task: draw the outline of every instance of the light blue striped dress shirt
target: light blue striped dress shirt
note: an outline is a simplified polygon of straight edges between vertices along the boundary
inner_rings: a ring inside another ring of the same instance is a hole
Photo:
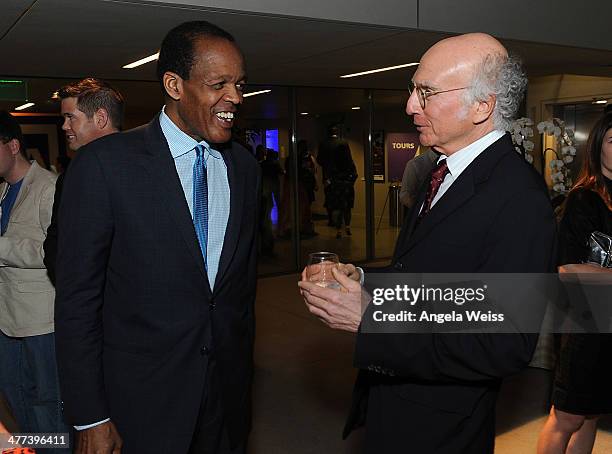
[[[219,151],[211,149],[205,141],[198,142],[178,128],[165,113],[165,106],[160,115],[160,125],[163,133],[168,143],[193,221],[193,168],[196,158],[195,147],[199,144],[203,145],[206,151],[204,155],[206,164],[208,187],[208,214],[207,269],[208,277],[211,289],[213,289],[217,273],[230,211],[230,188],[227,173],[227,167]]]
[[[225,162],[219,152],[210,148],[206,142],[200,142],[205,148],[205,158],[207,170],[208,186],[208,226],[207,273],[211,289],[213,289],[217,272],[230,210],[230,190]],[[195,148],[199,143],[178,128],[165,113],[165,106],[160,115],[160,126],[169,146],[193,220],[193,167],[196,157]],[[87,425],[74,427],[79,431],[91,428],[109,421],[110,417],[101,421]]]

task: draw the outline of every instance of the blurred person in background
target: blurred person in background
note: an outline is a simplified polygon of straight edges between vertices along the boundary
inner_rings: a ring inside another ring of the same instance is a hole
[[[22,133],[17,120],[5,111],[0,111],[0,177],[4,180],[0,187],[0,387],[22,432],[49,433],[66,433],[71,431],[63,419],[57,374],[53,312],[55,292],[43,262],[43,243],[51,217],[56,178],[55,174],[26,159]],[[68,449],[52,449],[50,453],[68,453]]]
[[[124,100],[121,94],[106,82],[96,78],[86,78],[63,87],[58,91],[61,107],[61,113],[64,119],[62,129],[66,135],[66,140],[70,151],[74,154],[83,146],[97,139],[122,130],[124,111]],[[62,194],[65,172],[71,159],[67,157],[58,157],[58,163],[65,164],[64,171],[58,170],[59,177],[57,178],[51,223],[47,231],[47,237],[44,242],[44,262],[51,280],[55,286],[58,234],[58,213]]]
[[[402,204],[407,208],[411,208],[416,202],[416,198],[422,185],[429,179],[429,174],[436,164],[439,154],[434,151],[429,147],[427,150],[407,162],[404,170],[399,197]]]
[[[327,200],[327,206],[331,210],[333,223],[336,228],[336,239],[342,238],[342,226],[344,225],[345,232],[348,236],[352,235],[351,228],[351,217],[355,197],[354,184],[357,178],[357,171],[348,144],[344,143],[337,148],[332,156],[328,171],[329,185]]]

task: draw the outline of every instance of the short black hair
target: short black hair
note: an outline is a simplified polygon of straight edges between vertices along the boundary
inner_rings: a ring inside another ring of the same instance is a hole
[[[5,144],[14,139],[18,140],[20,145],[20,151],[23,157],[26,157],[25,152],[25,148],[22,131],[20,126],[18,122],[15,117],[8,112],[4,110],[0,110],[0,141]]]
[[[111,123],[115,129],[121,130],[123,126],[124,108],[124,99],[120,92],[119,92],[108,83],[100,79],[90,77],[74,82],[63,87],[58,92],[59,99],[63,99],[73,97],[77,99],[77,106],[88,118],[92,118],[94,114],[98,109],[102,108],[106,110],[109,116]]]
[[[188,80],[194,61],[194,44],[197,39],[203,37],[214,37],[226,40],[235,44],[236,42],[234,38],[231,34],[217,26],[206,21],[189,21],[181,24],[169,31],[162,42],[157,63],[157,76],[165,95],[165,90],[163,86],[163,77],[165,73],[169,71],[178,74],[183,80]]]

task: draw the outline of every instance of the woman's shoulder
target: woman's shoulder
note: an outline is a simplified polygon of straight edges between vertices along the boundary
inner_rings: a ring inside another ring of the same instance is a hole
[[[588,188],[581,187],[572,190],[568,195],[566,203],[566,208],[569,206],[573,206],[577,205],[582,206],[588,206],[595,207],[602,201],[600,195],[596,192]]]
[[[576,188],[569,193],[563,210],[564,214],[564,218],[571,218],[573,219],[585,217],[594,219],[600,217],[602,213],[608,211],[606,204],[598,193],[588,188]]]

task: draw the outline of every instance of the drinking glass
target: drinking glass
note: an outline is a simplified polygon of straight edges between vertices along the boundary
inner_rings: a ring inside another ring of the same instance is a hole
[[[314,283],[319,286],[336,289],[340,289],[340,285],[333,276],[332,271],[333,268],[338,268],[339,262],[339,257],[336,253],[324,252],[316,252],[309,254],[309,259],[307,269],[307,276],[309,281]]]

